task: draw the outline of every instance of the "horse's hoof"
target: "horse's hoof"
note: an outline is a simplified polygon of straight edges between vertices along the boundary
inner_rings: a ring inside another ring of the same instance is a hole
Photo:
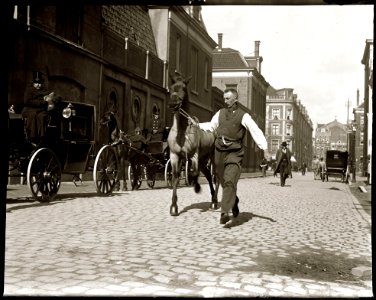
[[[211,204],[211,208],[212,210],[216,210],[219,209],[219,206],[217,202]]]
[[[194,189],[195,193],[199,193],[201,191],[201,187],[200,184],[195,184]]]
[[[178,216],[178,207],[176,206],[171,206],[170,209],[170,215],[173,216]]]

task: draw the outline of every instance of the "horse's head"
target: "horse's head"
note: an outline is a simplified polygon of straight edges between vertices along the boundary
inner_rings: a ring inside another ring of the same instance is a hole
[[[60,103],[62,100],[61,96],[55,93],[56,92],[52,92],[45,96],[45,100],[48,104],[48,110],[50,110],[54,109],[56,105]]]
[[[111,133],[111,138],[112,144],[117,144],[115,145],[122,144],[123,144],[127,146],[130,146],[131,144],[130,136],[123,131],[117,128],[115,128]]]
[[[177,111],[182,105],[187,96],[187,87],[188,83],[191,78],[192,77],[190,77],[186,79],[180,74],[174,74],[176,75],[170,77],[173,83],[170,88],[170,101],[169,106],[173,111]]]
[[[114,112],[110,111],[108,112],[106,112],[101,118],[99,122],[101,126],[109,126],[111,122],[112,123],[116,125],[115,128],[117,125],[117,121]]]

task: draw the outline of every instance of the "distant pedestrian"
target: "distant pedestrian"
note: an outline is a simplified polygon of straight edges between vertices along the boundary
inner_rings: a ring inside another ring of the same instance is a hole
[[[324,181],[326,178],[327,182],[328,180],[326,173],[327,169],[326,166],[326,162],[325,162],[323,157],[321,157],[319,163],[319,171],[318,171],[320,175],[321,180]]]
[[[261,165],[260,163],[260,167],[262,172],[263,177],[266,177],[266,170],[268,166],[268,163],[266,159],[265,160],[265,156],[262,160]]]
[[[301,167],[301,171],[303,176],[305,175],[307,166],[305,162],[303,162]]]
[[[291,151],[287,148],[287,144],[284,140],[281,145],[281,148],[277,150],[276,158],[277,160],[277,164],[276,169],[274,172],[274,176],[276,176],[276,173],[280,173],[280,182],[282,187],[285,186],[285,181],[290,174],[291,172]]]
[[[318,176],[319,174],[318,172],[319,164],[319,160],[315,155],[314,158],[312,162],[312,169],[314,177],[314,181]]]

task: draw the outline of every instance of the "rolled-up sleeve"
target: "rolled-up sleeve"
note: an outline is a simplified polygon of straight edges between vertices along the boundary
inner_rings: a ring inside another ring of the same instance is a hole
[[[219,111],[217,111],[217,112],[212,118],[210,122],[203,122],[198,124],[200,128],[200,129],[205,130],[211,131],[211,132],[215,131],[218,127],[219,123]]]
[[[245,113],[242,119],[242,120],[241,124],[245,127],[247,128],[258,147],[263,150],[267,150],[267,141],[264,134],[252,118],[248,113]]]

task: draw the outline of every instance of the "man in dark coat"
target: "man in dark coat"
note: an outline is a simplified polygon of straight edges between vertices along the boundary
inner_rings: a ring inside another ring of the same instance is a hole
[[[282,187],[285,186],[285,181],[286,179],[289,175],[291,171],[291,151],[287,148],[287,144],[285,141],[281,143],[281,148],[277,150],[276,159],[277,162],[276,169],[274,172],[274,176],[276,176],[276,173],[280,173],[280,182]]]
[[[26,132],[30,142],[34,143],[38,143],[40,138],[44,136],[46,126],[47,125],[43,123],[48,120],[47,117],[48,115],[47,110],[48,104],[47,100],[47,96],[49,93],[43,86],[44,81],[40,72],[36,72],[34,76],[32,89],[27,91],[24,103],[25,105],[22,111],[22,116],[25,120],[26,124]]]

